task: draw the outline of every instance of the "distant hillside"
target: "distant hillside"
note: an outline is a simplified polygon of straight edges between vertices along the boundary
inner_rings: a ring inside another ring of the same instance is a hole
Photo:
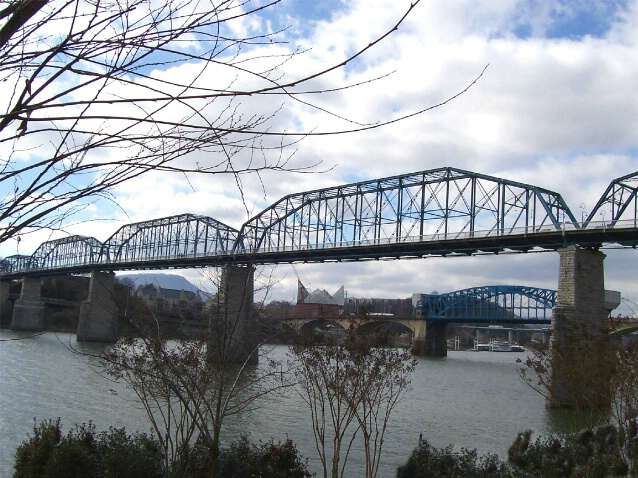
[[[167,289],[183,290],[188,291],[197,292],[199,289],[185,278],[179,275],[175,274],[152,273],[148,274],[142,273],[116,274],[116,280],[121,280],[125,278],[132,280],[136,287],[140,285],[152,284],[157,287],[161,287]]]

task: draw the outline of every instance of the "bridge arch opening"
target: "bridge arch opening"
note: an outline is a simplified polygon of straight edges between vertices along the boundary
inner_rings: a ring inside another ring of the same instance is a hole
[[[338,322],[327,319],[319,319],[311,320],[303,324],[298,330],[298,334],[304,337],[314,337],[318,339],[333,340],[340,340],[345,338],[346,334],[346,329]]]
[[[408,347],[411,345],[414,335],[414,331],[406,325],[396,321],[384,319],[385,320],[371,320],[358,326],[355,330],[355,334],[360,337],[368,339],[372,344],[377,346]]]

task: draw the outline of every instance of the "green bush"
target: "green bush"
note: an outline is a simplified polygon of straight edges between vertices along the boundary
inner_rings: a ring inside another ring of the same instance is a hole
[[[271,440],[265,443],[251,444],[245,436],[236,442],[231,443],[230,447],[221,450],[219,462],[220,466],[218,476],[225,478],[307,478],[314,476],[307,470],[307,461],[302,458],[292,441],[288,439],[284,442],[275,443]],[[187,478],[208,478],[210,465],[209,452],[202,442],[197,442],[194,447],[187,451],[184,455],[188,463],[173,463],[172,475]]]
[[[139,478],[162,478],[162,456],[156,441],[144,434],[127,435],[124,430],[111,428],[108,432],[96,433],[95,428],[91,423],[77,426],[63,436],[59,419],[41,422],[37,427],[34,423],[33,435],[17,447],[15,455],[14,478]]]
[[[532,442],[530,430],[519,434],[509,450],[509,460],[514,466],[535,476],[541,476],[545,478],[582,477],[592,478],[623,477],[628,476],[629,468],[622,456],[621,449],[623,438],[616,428],[610,425],[591,430],[587,430],[563,437],[551,436],[543,439],[539,438]]]
[[[413,452],[405,466],[399,468],[397,478],[476,478],[480,477],[497,478],[604,478],[638,476],[637,466],[629,466],[638,462],[638,428],[632,421],[624,432],[610,425],[565,436],[551,436],[532,440],[531,431],[519,433],[509,450],[509,462],[504,462],[495,455],[478,456],[475,450],[463,449],[459,452],[454,452],[451,446],[439,450],[425,442]]]
[[[397,478],[513,478],[517,476],[514,469],[499,459],[497,455],[490,454],[479,457],[476,450],[463,449],[459,452],[454,452],[452,446],[440,449],[431,446],[427,441],[423,441],[419,447],[411,454],[406,465],[398,469]]]
[[[100,464],[100,472],[93,475],[100,478],[117,478],[121,477],[142,478],[160,478],[164,476],[162,472],[162,453],[159,443],[145,434],[139,434],[127,435],[124,429],[110,428],[108,433],[104,432],[100,434],[96,451]]]
[[[108,432],[97,433],[93,424],[77,425],[64,436],[58,419],[42,422],[33,428],[33,434],[18,447],[15,454],[14,473],[13,478],[162,478],[170,477],[189,478],[204,478],[209,476],[208,450],[199,442],[182,456],[187,458],[186,463],[173,463],[171,471],[166,474],[162,468],[163,457],[160,445],[154,438],[138,433],[127,435],[124,429],[110,428]],[[221,468],[219,476],[226,478],[308,478],[312,476],[307,469],[307,460],[303,460],[291,439],[281,443],[268,442],[251,445],[245,437],[221,452]]]
[[[312,476],[307,469],[307,460],[302,459],[292,441],[288,439],[283,443],[279,442],[275,444],[272,440],[266,443],[250,444],[246,437],[242,437],[238,442],[234,442],[229,448],[222,451],[220,475],[225,478],[308,478]]]

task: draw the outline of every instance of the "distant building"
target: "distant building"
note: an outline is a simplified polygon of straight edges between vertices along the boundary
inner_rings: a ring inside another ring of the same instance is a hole
[[[298,280],[297,302],[288,316],[301,318],[314,317],[332,317],[345,314],[346,315],[390,316],[403,317],[412,317],[414,310],[411,298],[401,299],[369,298],[360,298],[346,297],[343,285],[333,295],[322,289],[317,289],[311,292]]]
[[[161,315],[191,315],[195,317],[201,317],[203,308],[203,301],[198,292],[184,290],[168,289],[160,287],[156,287],[152,284],[147,284],[138,288],[136,295],[153,311]]]
[[[343,314],[345,295],[343,285],[338,291],[331,295],[325,290],[316,289],[311,293],[298,279],[298,286],[297,301],[290,316],[299,317],[333,317]]]
[[[392,316],[405,318],[413,316],[413,307],[411,299],[396,299],[374,298],[354,298],[350,297],[346,299],[344,306],[344,314],[361,316],[365,315],[372,316]]]

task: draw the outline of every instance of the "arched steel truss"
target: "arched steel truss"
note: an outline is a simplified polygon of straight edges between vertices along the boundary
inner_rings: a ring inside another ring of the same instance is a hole
[[[122,227],[104,243],[102,253],[105,262],[129,262],[181,257],[192,257],[222,254],[230,252],[238,241],[239,231],[209,217],[190,214],[183,214],[159,219],[131,224]]]
[[[578,228],[577,221],[559,194],[533,186],[452,168],[441,168],[432,170],[289,195],[283,198],[244,224],[241,230],[245,245],[251,250],[260,252],[270,250],[283,251],[430,240],[439,240],[450,235],[472,237],[474,233],[490,236],[531,233],[541,230],[559,230],[566,220]]]
[[[0,272],[4,273],[8,273],[16,271],[26,270],[30,268],[31,260],[32,256],[28,255],[12,255],[14,256],[9,256],[0,261]]]
[[[499,285],[473,288],[461,290],[444,294],[423,294],[416,307],[421,317],[426,320],[437,320],[467,322],[509,323],[521,322],[526,323],[551,323],[552,309],[556,303],[557,291],[553,290],[522,286]]]
[[[41,269],[49,269],[99,263],[101,258],[100,254],[103,243],[92,237],[75,235],[72,236],[45,242],[39,246],[39,247],[31,257],[31,267]]]
[[[103,243],[92,237],[82,236],[72,236],[43,243],[31,256],[9,256],[0,262],[0,272],[5,273],[28,270],[42,271],[60,269],[70,269],[80,266],[117,264],[121,263],[160,260],[168,258],[195,258],[199,256],[212,256],[230,253],[238,240],[238,231],[212,218],[189,214],[185,214],[131,224],[122,227],[116,233]]]
[[[608,187],[585,221],[584,227],[600,226],[600,222],[605,223],[602,225],[613,227],[620,221],[630,221],[634,226],[638,225],[638,203],[637,199],[638,183],[638,172],[636,172],[613,180]]]

